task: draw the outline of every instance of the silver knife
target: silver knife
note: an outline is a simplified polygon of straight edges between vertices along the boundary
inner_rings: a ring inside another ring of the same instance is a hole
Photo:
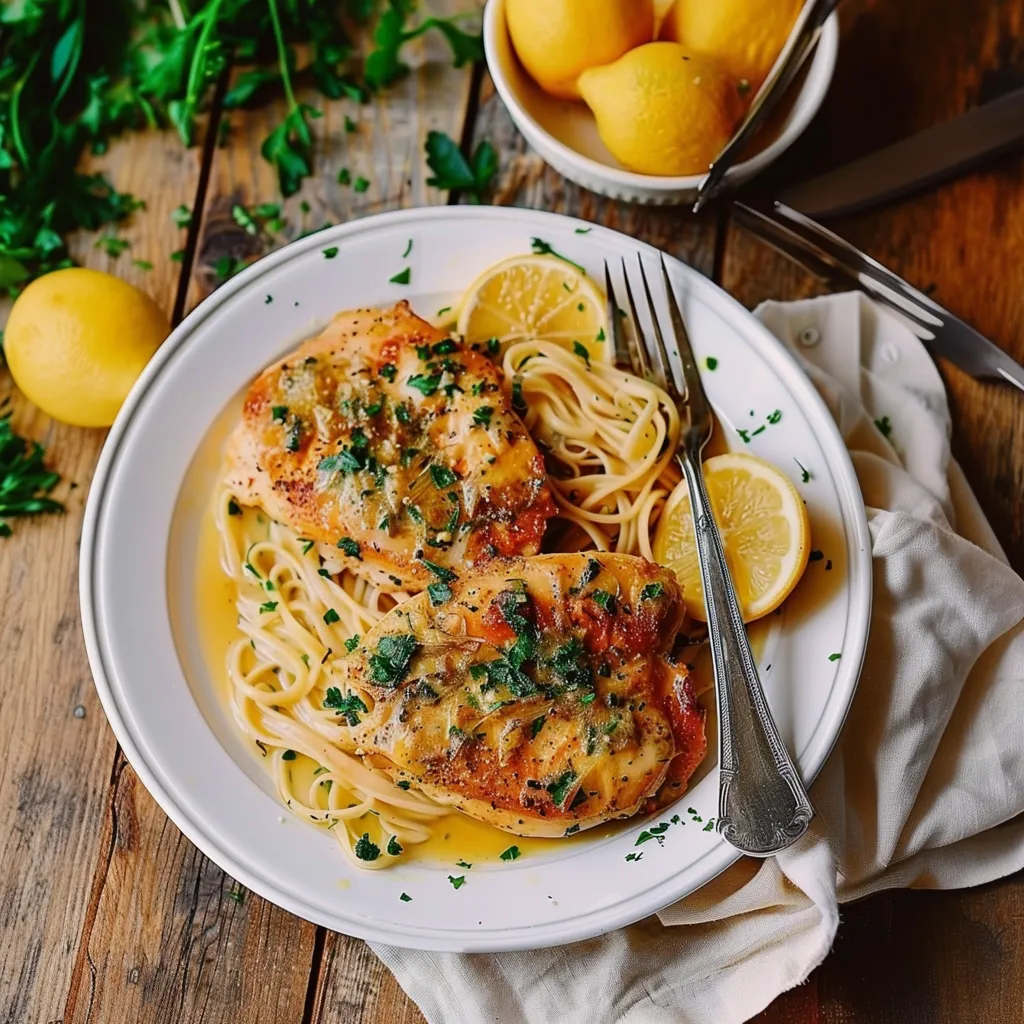
[[[815,218],[828,218],[854,213],[903,196],[961,173],[988,159],[1007,153],[1024,144],[1024,89],[1019,89],[949,121],[940,124],[819,177],[783,190],[779,198],[782,203]]]
[[[1024,391],[1024,368],[981,334],[895,274],[807,216],[778,202],[768,207],[755,208],[741,203],[733,204],[734,215],[740,225],[823,280],[841,287],[855,287],[901,316],[910,328],[932,353],[943,356],[975,378],[1007,381]]]

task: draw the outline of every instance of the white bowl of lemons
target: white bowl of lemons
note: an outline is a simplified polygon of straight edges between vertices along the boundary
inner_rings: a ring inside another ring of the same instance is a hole
[[[624,201],[663,205],[692,202],[709,165],[732,136],[782,48],[803,5],[801,0],[496,0],[488,0],[484,22],[484,42],[490,75],[516,126],[542,158],[564,176],[593,191]],[[779,157],[801,134],[818,111],[832,79],[838,50],[838,20],[832,15],[803,74],[752,145],[749,157],[729,170],[724,186],[734,188],[749,180]]]

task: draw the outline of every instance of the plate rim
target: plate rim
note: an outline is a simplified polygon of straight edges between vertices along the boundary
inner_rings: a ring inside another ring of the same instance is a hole
[[[164,787],[146,761],[111,688],[94,590],[97,586],[97,540],[110,493],[109,482],[123,446],[131,441],[130,426],[148,391],[175,353],[213,312],[280,265],[331,242],[395,223],[451,219],[469,224],[495,219],[523,223],[524,217],[572,228],[580,225],[610,233],[638,251],[659,252],[655,247],[610,228],[565,215],[513,207],[475,206],[440,206],[391,211],[351,221],[301,238],[260,259],[204,300],[173,330],[135,384],[106,439],[91,484],[83,521],[79,581],[80,610],[86,649],[96,690],[115,737],[139,778],[169,818],[202,853],[256,893],[300,917],[365,940],[427,950],[492,952],[547,947],[597,936],[638,921],[705,885],[742,856],[724,843],[687,865],[687,871],[703,861],[711,861],[698,885],[672,890],[671,879],[609,907],[570,919],[510,931],[490,927],[488,938],[461,939],[398,931],[392,923],[346,918],[343,922],[319,908],[278,889],[271,889],[217,839],[214,828],[207,831]],[[838,460],[833,466],[842,499],[844,527],[851,531],[850,610],[847,621],[859,637],[856,658],[845,659],[834,685],[840,689],[841,714],[837,711],[832,734],[805,775],[810,787],[837,743],[855,695],[867,646],[872,598],[871,543],[865,509],[854,467],[831,413],[792,354],[755,316],[716,284],[680,260],[668,256],[688,280],[747,323],[753,344],[787,364],[831,436],[828,440]]]

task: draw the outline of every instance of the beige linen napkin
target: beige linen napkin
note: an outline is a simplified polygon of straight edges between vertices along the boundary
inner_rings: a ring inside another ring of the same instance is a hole
[[[856,293],[790,304],[765,303],[759,318],[798,355],[832,411],[850,450],[863,490],[873,542],[874,602],[868,652],[857,694],[838,745],[811,790],[818,814],[810,835],[779,857],[763,862],[744,859],[703,889],[639,924],[597,939],[548,950],[488,955],[434,954],[379,945],[373,947],[432,1024],[687,1024],[711,1020],[724,1024],[746,1020],[808,975],[826,956],[839,925],[838,904],[889,887],[950,888],[978,885],[1024,867],[1024,821],[1010,821],[1024,810],[1024,582],[1012,571],[949,449],[950,419],[942,381],[926,351],[903,323]]]

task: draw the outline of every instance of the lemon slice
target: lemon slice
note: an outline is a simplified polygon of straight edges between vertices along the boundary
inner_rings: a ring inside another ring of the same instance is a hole
[[[745,621],[750,622],[775,610],[795,588],[808,562],[810,533],[805,505],[790,480],[774,466],[747,454],[729,453],[708,459],[704,464],[704,473],[711,504],[723,539],[727,561]],[[707,618],[697,557],[689,497],[684,480],[671,494],[657,526],[653,547],[654,559],[675,571],[683,587],[685,605],[692,616],[703,621]]]
[[[473,281],[461,301],[456,330],[470,343],[482,343],[496,337],[503,347],[529,339],[551,341],[579,354],[576,344],[583,347],[592,361],[611,361],[613,356],[605,313],[605,297],[586,275],[564,260],[548,255],[524,255],[507,259],[488,268]]]

